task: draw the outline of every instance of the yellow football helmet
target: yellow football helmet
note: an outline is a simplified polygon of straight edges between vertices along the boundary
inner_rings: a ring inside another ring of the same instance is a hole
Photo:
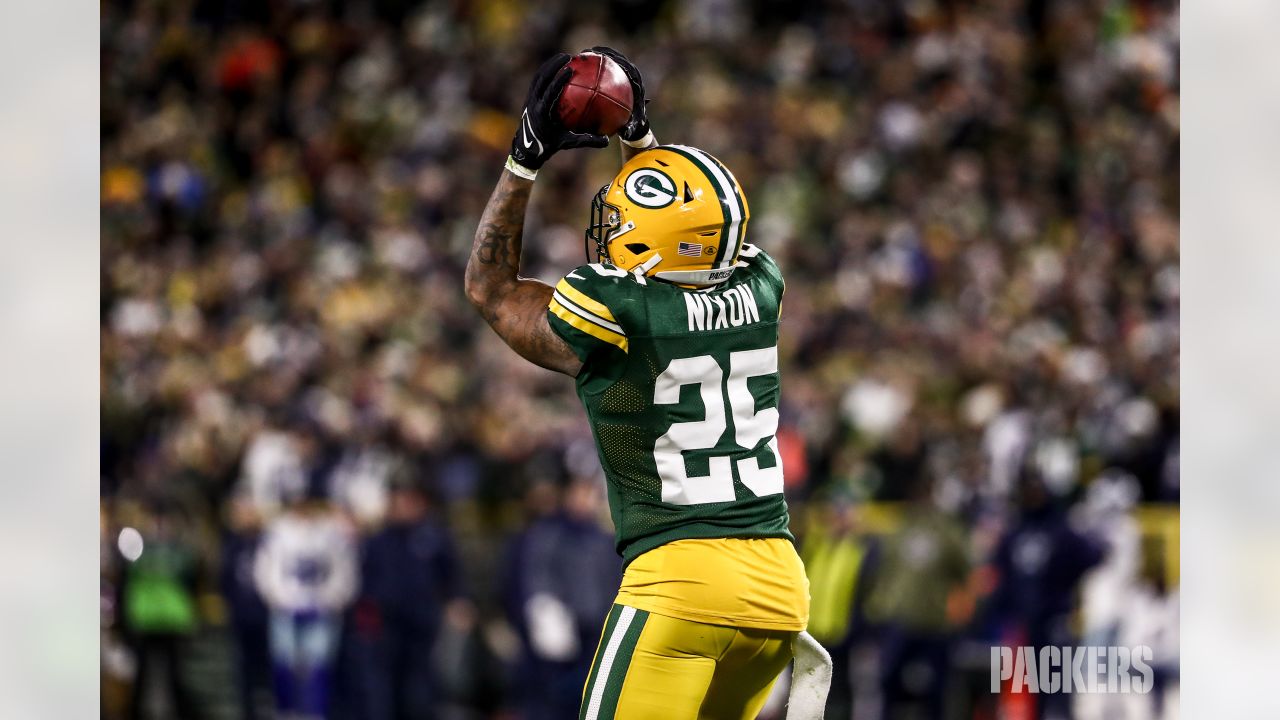
[[[638,154],[625,164],[612,181],[600,189],[593,199],[590,224],[585,232],[589,259],[593,242],[598,261],[678,284],[704,288],[728,280],[737,264],[744,241],[749,212],[745,197],[733,174],[713,156],[695,148],[678,145],[662,145]]]

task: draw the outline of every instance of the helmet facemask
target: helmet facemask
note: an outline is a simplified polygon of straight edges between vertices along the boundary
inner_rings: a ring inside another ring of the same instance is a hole
[[[584,234],[584,249],[588,262],[596,262],[605,263],[609,262],[607,244],[612,234],[620,224],[620,209],[604,200],[611,186],[608,182],[597,192],[592,200],[589,223]],[[592,247],[594,243],[596,257],[592,259]]]

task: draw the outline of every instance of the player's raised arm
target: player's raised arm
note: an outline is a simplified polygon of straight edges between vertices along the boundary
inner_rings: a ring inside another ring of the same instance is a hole
[[[631,85],[632,93],[632,113],[628,121],[617,133],[621,143],[622,160],[624,164],[637,154],[645,150],[655,147],[659,144],[651,129],[647,116],[647,101],[642,76],[636,66],[620,52],[608,46],[593,46],[590,51],[604,55],[615,61],[625,73]]]
[[[606,148],[609,140],[605,136],[567,131],[556,117],[556,102],[570,77],[568,54],[558,54],[543,64],[535,74],[504,171],[483,212],[466,270],[465,289],[467,296],[498,335],[521,356],[543,367],[573,376],[581,369],[581,363],[567,343],[553,332],[545,316],[553,292],[552,286],[519,275],[524,219],[533,183],[539,169],[557,150],[581,147]]]

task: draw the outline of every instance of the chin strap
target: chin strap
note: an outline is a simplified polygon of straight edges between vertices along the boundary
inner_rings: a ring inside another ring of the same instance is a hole
[[[822,720],[832,675],[832,660],[827,651],[807,632],[800,632],[792,643],[794,662],[786,720]]]
[[[662,261],[662,256],[658,253],[656,253],[644,262],[636,266],[632,272],[633,272],[640,276],[644,276],[654,267]]]
[[[622,235],[635,229],[635,223],[632,221],[628,221],[616,230],[609,234],[606,242],[611,242]]]

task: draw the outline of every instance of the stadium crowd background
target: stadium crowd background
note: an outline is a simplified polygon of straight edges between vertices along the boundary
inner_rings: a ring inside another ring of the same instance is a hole
[[[644,72],[658,139],[703,147],[733,168],[751,203],[750,239],[777,258],[789,278],[782,333],[782,444],[795,529],[812,578],[813,632],[835,652],[839,671],[828,717],[1053,717],[1155,717],[1176,707],[1178,434],[1178,5],[1164,0],[931,0],[514,2],[134,1],[102,4],[102,481],[103,717],[263,717],[274,702],[328,704],[327,717],[553,718],[571,713],[618,575],[589,428],[567,379],[532,367],[502,345],[462,296],[462,271],[480,211],[500,171],[531,72],[547,54],[607,43],[625,51]],[[1151,696],[1052,698],[987,692],[990,644],[1150,644],[1159,687]],[[552,281],[580,262],[590,196],[618,167],[617,150],[564,152],[541,173],[526,234],[525,272]],[[315,594],[274,589],[263,538],[287,522],[305,528]]]

